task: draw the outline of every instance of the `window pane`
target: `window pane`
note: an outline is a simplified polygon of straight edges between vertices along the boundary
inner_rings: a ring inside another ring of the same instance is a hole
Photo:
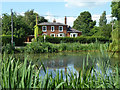
[[[59,35],[62,36],[62,34]]]
[[[62,31],[63,29],[63,27],[61,25],[59,28],[59,31]]]

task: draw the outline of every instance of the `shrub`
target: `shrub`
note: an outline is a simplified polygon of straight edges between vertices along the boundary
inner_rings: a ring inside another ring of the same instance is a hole
[[[15,49],[15,47],[10,44],[7,44],[3,46],[2,49],[2,53],[4,53],[4,52],[8,54],[13,53]]]
[[[66,43],[54,44],[47,42],[44,43],[40,42],[31,42],[33,43],[29,44],[25,47],[25,51],[28,53],[44,53],[48,52],[51,53],[55,52],[68,51],[73,51],[88,50],[100,50],[100,47],[103,47],[108,48],[108,44],[107,43],[105,44],[100,44],[99,42],[87,44],[82,44],[78,42],[74,43]]]
[[[17,38],[14,34],[13,39],[13,40],[16,46],[22,46],[26,44],[24,44],[25,38]],[[11,42],[11,35],[2,35],[2,45],[10,44]]]
[[[45,42],[56,43],[56,44],[61,43],[72,43],[76,42],[83,43],[92,43],[96,42],[96,40],[99,42],[103,43],[110,42],[112,41],[110,40],[109,39],[102,36],[82,36],[74,38],[70,37],[54,37],[46,36]],[[38,41],[43,42],[44,42],[44,37],[43,36],[39,36],[38,39]]]

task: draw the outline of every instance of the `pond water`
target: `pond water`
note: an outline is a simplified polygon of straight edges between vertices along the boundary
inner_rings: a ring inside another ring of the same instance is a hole
[[[101,65],[101,62],[104,61],[104,63],[108,60],[110,60],[111,68],[113,65],[114,67],[116,63],[119,64],[120,64],[120,60],[119,57],[111,57],[112,53],[108,53],[92,52],[62,52],[58,53],[53,53],[37,54],[29,54],[27,55],[22,53],[16,54],[15,55],[16,58],[21,58],[19,59],[24,60],[24,57],[28,57],[28,60],[32,60],[33,63],[39,66],[41,65],[41,61],[42,61],[47,71],[47,67],[48,69],[48,74],[52,73],[54,77],[57,70],[59,73],[62,69],[64,75],[68,70],[69,73],[69,70],[77,73],[79,72],[79,70],[83,68],[83,62],[86,67],[87,63],[89,67],[93,65],[95,66],[95,68],[99,70],[99,67],[97,66]],[[45,74],[43,68],[40,72],[40,76],[44,76]],[[109,72],[112,72],[112,70],[110,67]],[[116,56],[119,56],[120,53],[117,53]]]

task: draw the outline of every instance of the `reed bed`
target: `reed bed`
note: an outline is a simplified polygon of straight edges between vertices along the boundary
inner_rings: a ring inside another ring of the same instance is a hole
[[[97,42],[95,43],[85,44],[77,43],[79,42],[73,43],[65,43],[55,44],[49,43],[45,42],[47,43],[36,42],[32,42],[32,43],[27,45],[25,48],[25,52],[30,53],[46,53],[50,52],[48,53],[56,52],[69,51],[73,52],[74,51],[93,51],[100,50],[100,48],[101,46],[107,48],[108,48],[108,43],[104,44],[101,44]]]
[[[69,89],[87,88],[115,88],[120,89],[120,74],[118,65],[117,64],[114,68],[110,66],[109,57],[105,51],[103,51],[103,47],[101,45],[101,52],[103,57],[96,60],[97,59],[93,57],[88,54],[87,58],[83,62],[83,67],[78,73],[77,75],[77,72],[73,73],[70,69],[69,72],[71,73],[65,73],[65,78],[63,78],[63,73],[62,69],[60,73],[56,71],[56,75],[53,79],[53,74],[48,74],[48,70],[45,68],[43,63],[41,61],[41,66],[34,65],[32,62],[28,62],[27,57],[24,60],[24,62],[19,61],[19,60],[12,57],[6,57],[4,53],[4,55],[1,61],[1,75],[0,75],[2,79],[1,82],[1,86],[3,89],[6,88],[15,88],[13,89],[22,88],[44,88],[53,89],[57,88],[62,89],[66,89],[71,88]],[[93,58],[93,63],[98,63],[89,67],[88,58],[89,57]],[[42,77],[39,76],[41,68],[42,69],[43,69],[45,73],[45,75],[46,76]],[[114,71],[110,72],[110,70],[111,69]],[[96,69],[97,68],[99,69]]]

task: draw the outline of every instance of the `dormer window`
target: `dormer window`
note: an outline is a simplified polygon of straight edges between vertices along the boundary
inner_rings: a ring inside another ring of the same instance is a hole
[[[42,26],[42,31],[45,32],[47,31],[47,26]]]
[[[63,26],[59,26],[59,32],[63,32]]]
[[[54,26],[51,26],[51,32],[54,32]]]

